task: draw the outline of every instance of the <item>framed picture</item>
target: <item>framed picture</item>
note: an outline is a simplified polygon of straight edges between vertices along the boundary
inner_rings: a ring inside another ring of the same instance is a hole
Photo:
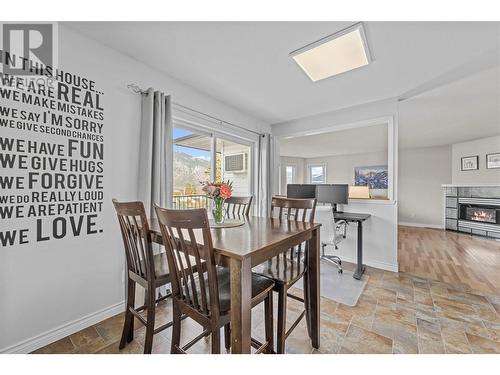
[[[491,154],[487,154],[486,157],[486,167],[487,169],[491,169],[500,168],[500,153],[495,153]]]
[[[478,162],[479,157],[477,155],[475,156],[462,157],[461,160],[461,169],[462,171],[475,170],[479,169]]]
[[[355,186],[367,186],[371,189],[388,189],[388,165],[382,165],[380,166],[371,166],[355,167]]]

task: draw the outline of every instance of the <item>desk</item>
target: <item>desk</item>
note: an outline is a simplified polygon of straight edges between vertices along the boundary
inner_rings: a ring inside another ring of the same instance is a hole
[[[353,222],[357,223],[357,267],[353,277],[358,280],[361,279],[362,275],[365,270],[365,266],[362,261],[363,247],[363,231],[362,226],[363,222],[367,220],[372,215],[368,214],[343,212],[334,212],[334,220],[343,220],[347,222]]]
[[[219,229],[212,229],[212,239],[215,252],[220,264],[230,268],[231,280],[231,353],[250,353],[251,345],[251,272],[252,268],[305,241],[309,243],[307,264],[308,268],[307,272],[309,291],[308,315],[311,341],[314,348],[319,348],[320,342],[320,283],[319,279],[320,225],[293,221],[281,221],[276,219],[257,217],[250,217],[245,219],[245,224],[239,227]],[[162,244],[162,238],[157,219],[151,219],[152,238],[154,242]]]

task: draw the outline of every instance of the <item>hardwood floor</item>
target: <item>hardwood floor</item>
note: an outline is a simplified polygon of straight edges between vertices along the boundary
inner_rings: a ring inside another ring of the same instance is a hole
[[[500,294],[500,242],[475,236],[435,229],[400,226],[399,230],[398,245],[399,251],[398,257],[400,271],[424,278],[442,281],[458,286],[494,294]]]
[[[486,293],[471,289],[463,285],[456,285],[409,275],[378,270],[368,267],[366,274],[368,278],[367,285],[355,307],[350,307],[322,297],[321,302],[321,345],[319,350],[312,349],[303,319],[286,341],[286,352],[307,354],[370,353],[500,353],[500,294]],[[143,353],[145,329],[137,320],[134,340],[119,352],[118,348],[124,317],[122,313],[40,349],[34,353],[98,353],[102,354],[123,353]],[[170,353],[171,328],[154,336],[153,353]],[[264,337],[264,316],[262,307],[257,307],[252,314],[252,335],[262,341]],[[201,332],[201,327],[187,318],[183,323],[181,342],[186,343]],[[166,300],[159,305],[157,326],[171,320],[172,315],[171,300]],[[298,301],[289,300],[288,327],[301,312],[302,306]],[[209,353],[210,346],[207,341],[201,340],[188,351],[194,353]],[[353,270],[355,265],[345,264],[345,268]]]

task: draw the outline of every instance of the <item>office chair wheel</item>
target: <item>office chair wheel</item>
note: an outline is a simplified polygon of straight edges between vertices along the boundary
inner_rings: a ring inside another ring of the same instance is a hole
[[[338,272],[339,274],[343,274],[343,269],[339,269]]]

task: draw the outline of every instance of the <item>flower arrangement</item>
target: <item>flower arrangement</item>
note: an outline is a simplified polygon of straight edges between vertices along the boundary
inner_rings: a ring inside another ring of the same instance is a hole
[[[223,223],[225,215],[224,204],[225,200],[231,197],[232,193],[232,181],[228,180],[227,182],[223,181],[219,183],[213,182],[205,182],[202,189],[206,194],[206,196],[214,201],[214,205],[213,212],[214,219],[217,224]]]

